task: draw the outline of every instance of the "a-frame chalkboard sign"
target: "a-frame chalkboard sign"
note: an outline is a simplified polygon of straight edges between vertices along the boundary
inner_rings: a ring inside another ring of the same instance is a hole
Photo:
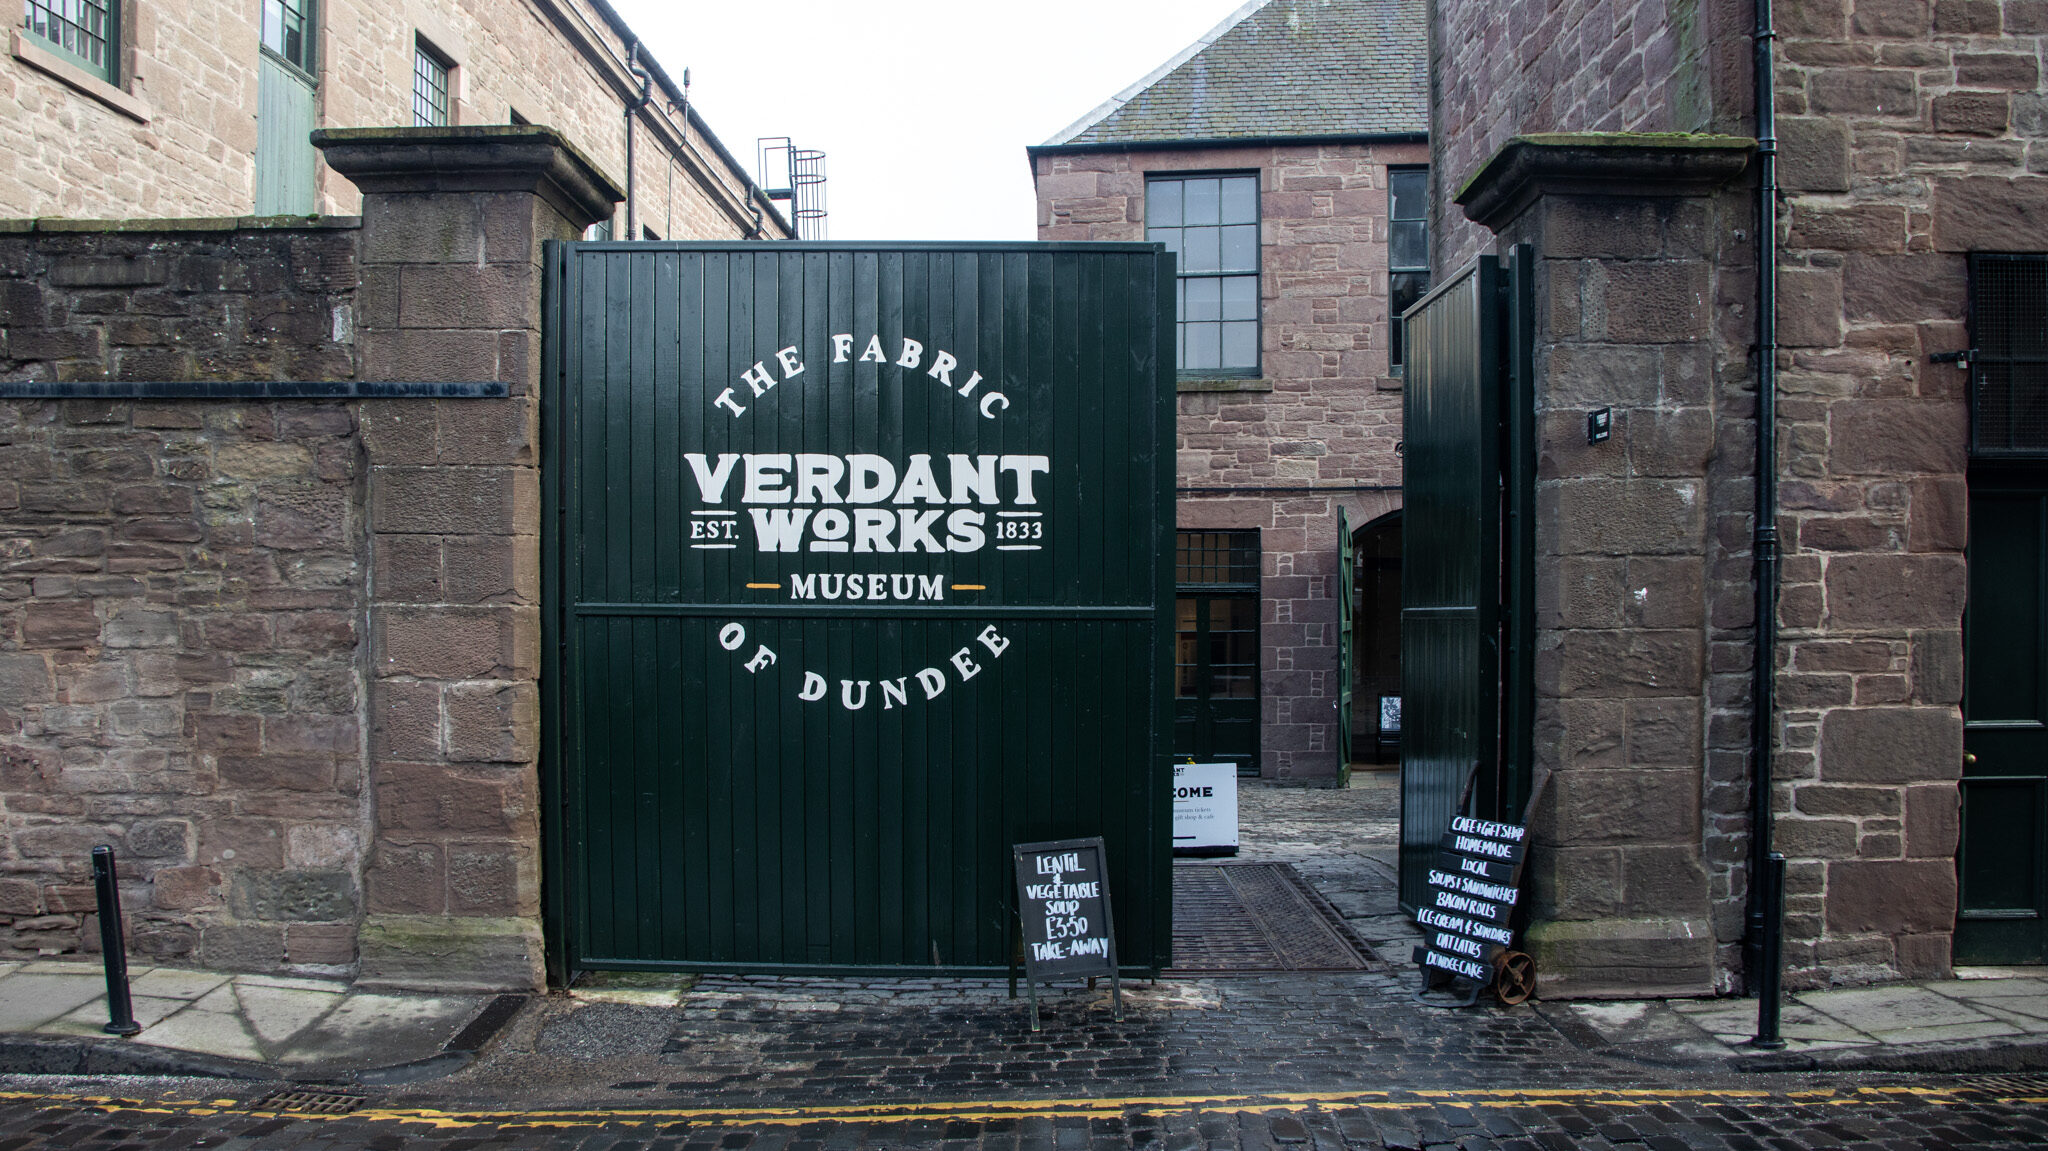
[[[1415,916],[1426,941],[1413,952],[1424,978],[1415,998],[1422,1002],[1439,972],[1467,982],[1471,991],[1458,1006],[1468,1006],[1491,986],[1500,1000],[1511,1005],[1525,1001],[1533,990],[1533,965],[1527,955],[1513,949],[1512,914],[1518,898],[1527,834],[1525,826],[1457,816],[1452,819],[1440,843],[1436,864],[1427,874],[1427,901]]]
[[[1122,1022],[1123,1012],[1103,839],[1089,838],[1013,845],[1023,957],[1033,1031],[1041,1030],[1036,989],[1040,981],[1110,976],[1112,983],[1115,1021]]]

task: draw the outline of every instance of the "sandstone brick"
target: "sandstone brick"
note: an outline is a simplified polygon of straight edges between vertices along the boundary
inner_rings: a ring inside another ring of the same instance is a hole
[[[449,909],[452,913],[478,915],[513,915],[531,911],[522,899],[519,860],[510,845],[463,845],[450,848],[447,853],[447,885]]]
[[[1956,909],[1956,880],[1952,861],[1835,861],[1827,866],[1826,924],[1831,933],[1928,934],[1947,931],[1954,924]]]
[[[201,928],[199,949],[202,963],[208,969],[223,971],[269,972],[279,970],[285,961],[284,931],[282,927],[215,923]]]
[[[533,470],[501,467],[419,469],[382,467],[372,472],[371,521],[378,532],[466,534],[538,534],[538,483]]]
[[[220,872],[210,867],[200,866],[162,867],[151,875],[151,905],[168,910],[183,910],[214,906],[220,902],[219,889],[223,881]]]
[[[1603,267],[1607,339],[1623,343],[1664,343],[1702,339],[1707,333],[1705,318],[1709,293],[1705,263],[1689,261],[1614,264]]]
[[[1859,253],[1848,256],[1842,276],[1842,302],[1848,319],[1878,321],[1921,320],[1938,317],[1961,318],[1962,304],[1967,298],[1967,265],[1959,255],[1927,254],[1882,256]]]
[[[1911,671],[1916,701],[1924,704],[1955,705],[1961,702],[1963,662],[1959,630],[1912,632],[1910,643],[1912,652]]]
[[[356,959],[356,928],[350,924],[293,923],[287,926],[285,934],[287,962],[293,965],[340,967],[352,965]]]
[[[1961,557],[1950,555],[1843,555],[1830,561],[1826,581],[1827,622],[1838,627],[1949,627],[1959,621],[1965,593],[1965,574]]]
[[[101,625],[92,603],[85,601],[63,601],[50,603],[33,603],[27,606],[22,616],[21,635],[23,645],[39,648],[78,649],[99,641]]]
[[[1936,249],[1946,252],[1966,252],[1977,249],[2006,251],[2048,249],[2048,196],[2042,195],[2042,186],[2035,177],[1963,176],[1935,179],[1933,195],[1933,233]]]
[[[282,827],[276,820],[227,817],[204,819],[199,825],[200,843],[196,862],[208,865],[231,865],[237,868],[275,869],[284,866]]]
[[[527,830],[534,814],[518,782],[490,771],[462,772],[441,765],[380,763],[375,774],[380,827],[388,832],[429,833],[514,838]]]
[[[537,610],[524,607],[445,607],[441,608],[381,608],[372,610],[371,619],[377,674],[384,676],[414,676],[451,679],[513,679],[532,674],[537,656]]]
[[[444,538],[442,552],[445,565],[445,595],[451,603],[537,603],[539,598],[539,539],[528,536],[458,536]]]
[[[218,772],[222,783],[241,788],[320,792],[331,791],[336,783],[336,757],[326,754],[223,754],[218,761]]]
[[[1785,117],[1778,121],[1781,185],[1791,192],[1846,192],[1849,188],[1849,134],[1847,126],[1835,120],[1816,117]]]
[[[1934,126],[1939,131],[1987,136],[2001,136],[2007,130],[2011,114],[2011,97],[2006,92],[1981,92],[1957,91],[1938,96],[1932,102]]]
[[[1961,405],[1913,400],[1874,400],[1836,407],[1830,415],[1829,433],[1832,450],[1828,469],[1835,476],[1875,475],[1899,477],[1930,473],[1960,475],[1965,463],[1967,410]]]
[[[1828,783],[1913,783],[1954,779],[1960,774],[1962,750],[1961,716],[1954,707],[1893,707],[1839,708],[1828,712],[1822,721],[1820,778]]]
[[[1780,343],[1787,347],[1835,347],[1842,341],[1843,286],[1841,272],[1828,268],[1787,268],[1780,271]]]
[[[1884,252],[1904,252],[1907,233],[1907,211],[1902,205],[1858,205],[1836,208],[1795,201],[1787,244],[1792,248],[1822,248],[1841,251]]]
[[[1997,34],[2001,28],[2001,12],[1998,0],[1935,0],[1933,27],[1936,32],[1948,34]]]
[[[243,869],[234,874],[230,887],[230,905],[235,915],[242,920],[320,922],[352,918],[357,908],[354,880],[345,872],[283,871],[255,871]]]
[[[1940,859],[1953,857],[1959,841],[1961,825],[1960,798],[1954,784],[1941,783],[1905,788],[1905,854],[1911,858]]]
[[[1816,71],[1809,80],[1810,111],[1831,116],[1867,116],[1912,117],[1919,114],[1913,76],[1907,72],[1881,69],[1860,69],[1846,68]]]
[[[453,761],[527,763],[535,760],[539,736],[539,707],[537,685],[530,682],[513,683],[459,683],[448,686],[445,697],[448,755]]]
[[[441,848],[433,844],[409,843],[386,840],[378,842],[367,875],[366,911],[373,914],[441,914],[447,907],[445,872]]]

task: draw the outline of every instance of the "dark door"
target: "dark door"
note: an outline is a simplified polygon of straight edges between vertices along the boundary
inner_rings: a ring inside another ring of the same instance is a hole
[[[1174,759],[1209,763],[1234,762],[1241,777],[1259,775],[1259,645],[1258,540],[1257,532],[1179,532],[1174,709]]]
[[[1953,955],[1957,963],[2040,963],[2048,959],[2048,255],[1975,253],[1970,260],[1972,362],[1969,563],[1969,595],[1965,617],[1965,754],[1961,781],[1962,831],[1958,852],[1959,912]]]
[[[1968,609],[1965,618],[1965,760],[1961,787],[1962,839],[1959,859],[1960,909],[1953,955],[1959,964],[2041,963],[2048,954],[2048,850],[2044,850],[2044,828],[2048,828],[2048,473],[2038,469],[1998,472],[1979,467],[1971,475]]]
[[[663,967],[701,970],[1000,969],[1010,960],[1015,910],[1011,844],[1101,836],[1106,842],[1120,961],[1140,969],[1163,966],[1170,943],[1170,708],[1172,577],[1172,262],[1156,245],[549,244],[544,409],[544,731],[551,965],[556,972]]]
[[[1425,898],[1427,872],[1451,818],[1460,813],[1521,823],[1529,778],[1529,705],[1534,673],[1526,630],[1532,619],[1527,565],[1533,553],[1525,535],[1534,479],[1530,358],[1529,257],[1524,246],[1507,267],[1496,257],[1482,257],[1433,290],[1405,314],[1403,550],[1401,576],[1402,775],[1401,900],[1411,910]]]

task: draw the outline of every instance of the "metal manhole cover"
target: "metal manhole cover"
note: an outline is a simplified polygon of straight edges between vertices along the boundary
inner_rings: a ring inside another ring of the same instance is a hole
[[[1351,971],[1367,969],[1371,953],[1355,942],[1332,911],[1288,865],[1273,863],[1180,864],[1175,865],[1173,883],[1173,972],[1215,974],[1290,971]]]
[[[253,1112],[284,1112],[308,1114],[346,1114],[354,1111],[366,1101],[366,1096],[336,1090],[282,1089],[263,1096],[247,1105],[246,1110]]]

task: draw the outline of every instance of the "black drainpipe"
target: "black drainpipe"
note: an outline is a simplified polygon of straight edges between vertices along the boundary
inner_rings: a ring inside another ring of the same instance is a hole
[[[1760,994],[1767,977],[1763,970],[1768,940],[1775,941],[1782,931],[1782,920],[1769,916],[1766,883],[1773,837],[1773,754],[1775,719],[1774,689],[1779,571],[1775,461],[1775,388],[1777,344],[1777,186],[1773,50],[1775,37],[1770,0],[1756,0],[1754,42],[1757,155],[1759,166],[1757,193],[1757,335],[1755,509],[1753,547],[1755,591],[1755,644],[1752,697],[1752,801],[1745,962],[1750,993]]]
[[[639,63],[640,42],[636,37],[629,48],[629,72],[640,80],[640,93],[637,99],[627,103],[625,109],[626,128],[625,221],[626,240],[637,239],[635,204],[635,123],[641,110],[651,103],[651,74]]]

